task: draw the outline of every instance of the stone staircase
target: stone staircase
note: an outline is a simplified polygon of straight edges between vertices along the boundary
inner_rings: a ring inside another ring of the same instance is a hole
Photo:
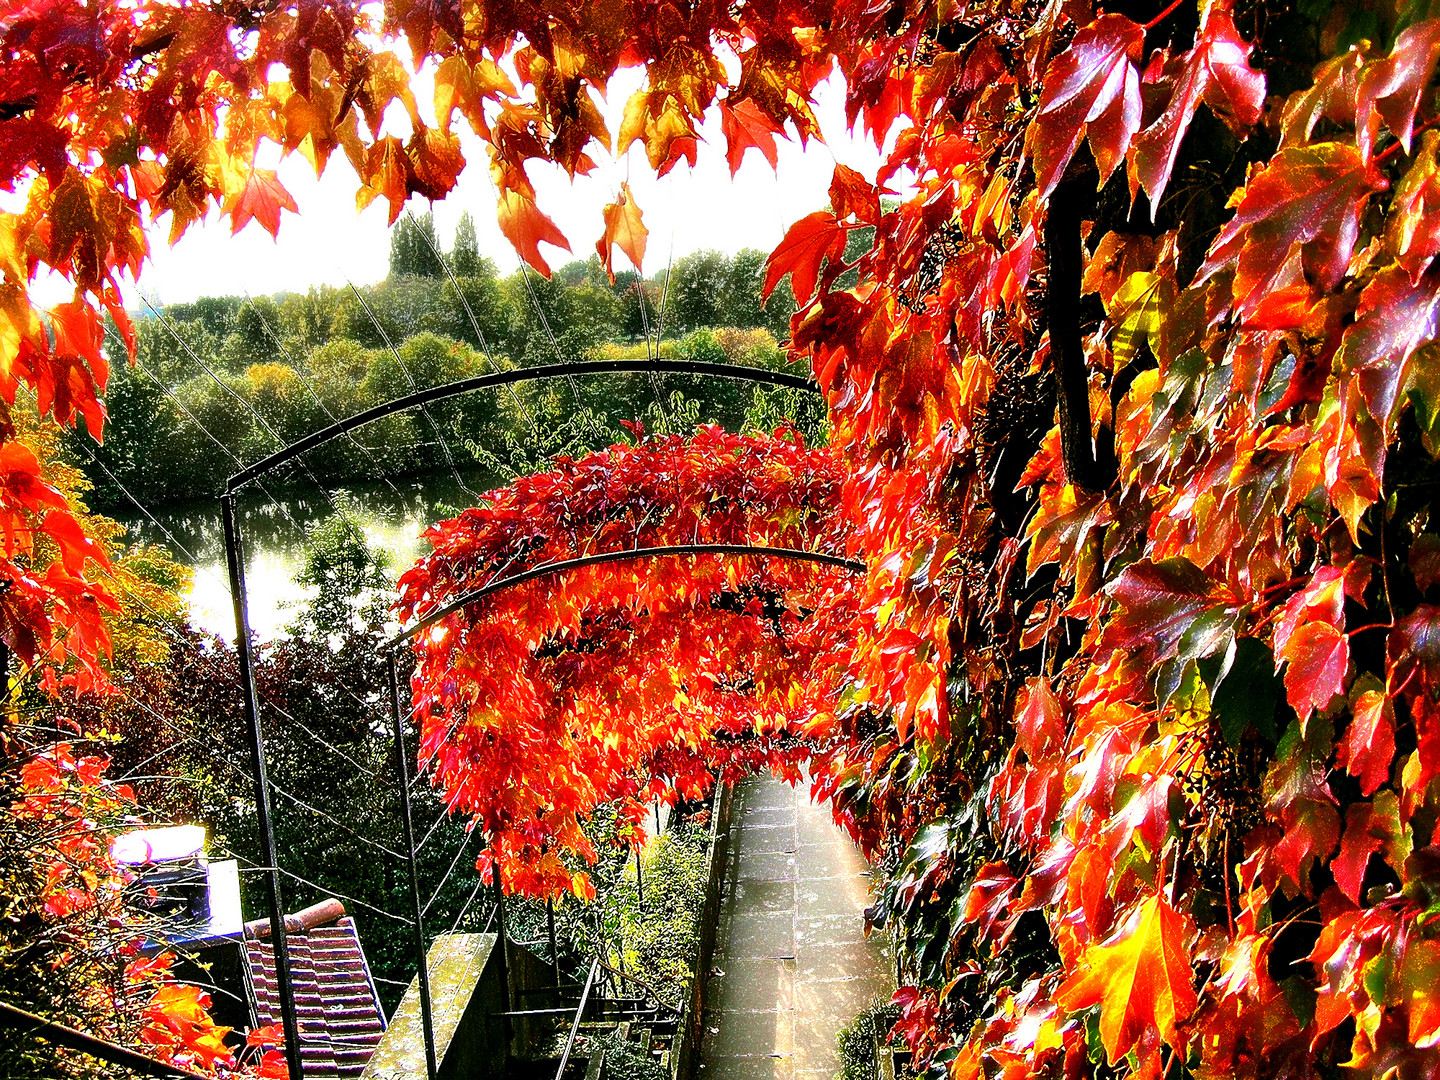
[[[624,1020],[613,1028],[613,1040],[596,1039],[592,1042],[583,1075],[584,1080],[605,1080],[619,1073],[628,1077],[634,1073],[630,1068],[617,1068],[616,1058],[627,1048],[636,1056],[652,1058],[667,1076],[671,1074],[671,1048],[676,1032],[674,1023],[663,1023],[656,1026],[635,1024]]]

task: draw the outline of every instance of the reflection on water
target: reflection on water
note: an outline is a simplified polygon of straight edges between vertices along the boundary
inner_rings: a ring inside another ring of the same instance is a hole
[[[251,625],[258,641],[284,634],[284,625],[295,618],[295,606],[306,594],[292,580],[302,567],[304,528],[332,513],[331,503],[314,489],[278,492],[274,500],[252,487],[240,500],[240,523],[246,551],[246,571]],[[160,527],[146,518],[114,515],[128,527],[131,541],[166,545],[178,560],[194,567],[194,579],[188,598],[193,626],[234,640],[234,614],[229,592],[219,498],[153,510]],[[329,490],[332,499],[348,495],[371,546],[389,553],[391,574],[397,576],[429,548],[419,535],[434,522],[474,503],[451,475],[439,475],[374,486],[355,485]],[[492,478],[466,478],[473,491],[484,491],[496,485]]]

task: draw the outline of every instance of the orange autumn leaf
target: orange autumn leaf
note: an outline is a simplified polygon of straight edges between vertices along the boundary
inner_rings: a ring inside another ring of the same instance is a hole
[[[297,213],[299,207],[273,170],[254,169],[250,173],[243,187],[226,201],[224,210],[231,215],[232,234],[236,233],[253,219],[274,237],[278,234],[282,209]]]
[[[606,206],[603,212],[605,231],[595,246],[611,282],[615,280],[613,264],[614,248],[618,246],[638,272],[641,269],[649,231],[643,223],[641,210],[636,203],[627,183],[622,183],[617,201]]]
[[[1400,966],[1397,980],[1401,999],[1408,1012],[1408,1038],[1416,1046],[1434,1047],[1440,1039],[1440,942],[1429,940],[1415,940],[1410,945]]]
[[[1111,1064],[1116,1064],[1133,1049],[1147,1032],[1156,1031],[1171,1046],[1181,1050],[1185,1042],[1178,1027],[1194,1013],[1199,1003],[1191,982],[1192,973],[1186,941],[1193,929],[1188,917],[1174,910],[1161,894],[1146,898],[1121,930],[1104,944],[1088,946],[1078,968],[1061,987],[1055,1000],[1070,1013],[1100,1004],[1100,1035]]]
[[[505,190],[500,194],[498,218],[501,231],[526,261],[548,278],[552,270],[538,251],[541,242],[570,251],[569,244],[552,219],[539,210],[534,199],[514,190]]]
[[[791,275],[791,287],[797,304],[803,305],[810,299],[820,274],[822,260],[837,261],[843,254],[847,233],[832,211],[817,211],[802,218],[792,226],[767,260],[761,296],[768,297],[776,285],[787,273]]]
[[[852,214],[860,221],[872,225],[879,219],[881,211],[878,189],[867,181],[859,172],[837,162],[833,173],[829,194],[832,208],[839,217],[844,218]]]

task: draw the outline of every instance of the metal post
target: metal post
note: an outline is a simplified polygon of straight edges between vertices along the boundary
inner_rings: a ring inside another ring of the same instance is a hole
[[[417,978],[429,1080],[436,1080],[438,1071],[433,1023],[432,1006],[421,900],[419,890],[408,775],[407,754],[403,735],[404,727],[400,703],[395,653],[391,651],[387,656],[387,661],[396,751],[396,775],[400,792],[400,802],[405,844],[408,857],[407,867],[414,914],[414,941],[417,960]]]
[[[515,1008],[509,980],[509,969],[507,953],[507,933],[505,921],[503,889],[498,862],[492,858],[491,865],[496,907],[497,927],[497,944],[500,960],[500,979],[504,996],[504,1010],[506,1015]],[[513,1033],[512,1020],[508,1014],[502,1018],[502,1034],[506,1066],[509,1066]]]
[[[0,690],[4,690],[0,701],[5,716],[13,720],[18,715],[18,692],[12,692],[10,677],[10,665],[11,651],[8,645],[0,639]]]
[[[505,993],[505,1007],[507,1011],[513,1009],[508,978],[508,966],[507,946],[508,940],[505,917],[503,890],[498,863],[492,859],[492,874],[495,896],[497,919],[497,941],[500,951],[502,982]]]
[[[267,883],[269,919],[288,1070],[292,1080],[303,1080],[303,1068],[279,873],[271,814],[264,744],[252,664],[252,649],[242,543],[239,529],[235,494],[222,496],[222,516],[228,571],[235,615],[237,636],[236,643],[244,710],[253,762],[257,812],[264,877]]]
[[[554,901],[552,897],[547,897],[547,922],[548,940],[551,962],[553,984],[557,991],[557,1001],[560,975],[557,946]]]

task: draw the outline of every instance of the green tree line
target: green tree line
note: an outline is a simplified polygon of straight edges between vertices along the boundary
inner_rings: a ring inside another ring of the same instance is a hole
[[[392,234],[389,277],[366,288],[314,288],[303,294],[206,298],[142,313],[136,364],[115,363],[105,400],[108,416],[105,445],[96,447],[83,428],[69,436],[73,459],[90,474],[96,507],[128,513],[132,497],[148,505],[214,496],[239,467],[334,421],[417,389],[498,370],[578,359],[637,357],[658,346],[660,355],[781,368],[786,365],[781,347],[794,306],[783,287],[763,306],[758,295],[764,254],[749,249],[732,256],[709,251],[687,255],[651,278],[623,272],[611,283],[596,259],[572,262],[547,279],[518,271],[504,278],[477,249],[473,221],[463,216],[450,249],[444,252],[429,215],[402,218]],[[820,410],[773,391],[694,378],[635,376],[576,380],[573,385],[519,384],[510,392],[483,392],[381,420],[306,457],[306,470],[323,483],[354,483],[445,469],[447,451],[458,468],[513,474],[536,467],[555,454],[582,451],[622,436],[621,421],[643,420],[651,430],[711,420],[732,427],[790,417],[804,430],[824,422]]]

